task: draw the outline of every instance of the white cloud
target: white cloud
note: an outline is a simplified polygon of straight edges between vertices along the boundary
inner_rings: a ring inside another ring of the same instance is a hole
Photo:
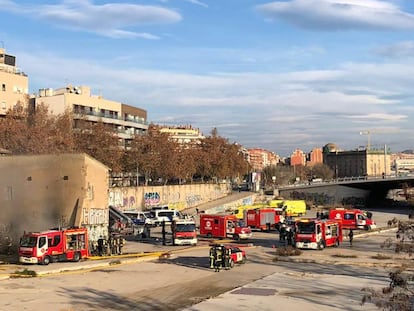
[[[257,10],[270,20],[275,20],[282,19],[303,28],[330,31],[340,30],[361,29],[379,30],[414,29],[414,15],[408,13],[403,11],[396,5],[389,2],[374,0],[292,0],[287,2],[272,2],[257,6]]]
[[[330,70],[299,71],[284,73],[236,73],[190,74],[132,68],[125,69],[89,60],[62,59],[44,51],[18,52],[20,66],[29,74],[31,88],[35,83],[38,88],[57,88],[65,85],[65,80],[74,85],[90,85],[93,94],[101,93],[104,98],[121,102],[148,110],[148,120],[155,123],[172,124],[190,124],[208,134],[213,127],[217,127],[220,135],[249,147],[262,147],[286,155],[293,151],[291,146],[310,149],[334,141],[342,148],[353,148],[364,142],[357,133],[367,128],[387,126],[394,129],[394,134],[387,132],[381,134],[382,143],[398,142],[403,139],[395,133],[410,132],[410,122],[414,117],[411,101],[414,96],[414,64],[377,64],[349,63]],[[264,135],[266,140],[258,139]],[[404,141],[411,137],[407,134]]]
[[[205,3],[198,0],[184,0],[193,4],[194,4],[205,7],[206,8],[208,8],[208,5]]]
[[[403,120],[408,118],[408,116],[404,115],[399,115],[387,113],[369,113],[371,114],[361,115],[356,115],[348,116],[348,118],[353,119],[360,120],[379,121],[398,121]]]
[[[142,33],[131,30],[142,25],[154,24],[175,23],[182,20],[181,15],[173,10],[157,6],[143,5],[124,3],[110,3],[99,5],[95,5],[92,1],[86,0],[66,0],[59,4],[47,5],[38,5],[30,7],[7,1],[5,6],[0,6],[0,10],[12,11],[16,14],[24,14],[32,18],[37,18],[53,24],[58,27],[79,31],[89,32],[114,38],[133,38],[158,39],[158,36],[146,33]]]

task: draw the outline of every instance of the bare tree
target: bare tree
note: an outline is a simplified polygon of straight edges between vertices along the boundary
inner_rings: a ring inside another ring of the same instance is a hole
[[[389,273],[389,277],[390,281],[388,286],[378,290],[370,288],[364,288],[362,289],[365,293],[362,299],[362,304],[369,302],[374,303],[380,310],[399,311],[410,311],[414,310],[414,275],[412,269],[400,268]],[[392,239],[388,239],[383,243],[383,247],[391,247],[395,245],[395,252],[400,253],[402,252],[407,253],[411,256],[413,253],[414,229],[414,222],[410,221],[398,221],[398,230],[396,234],[396,239],[395,244]]]
[[[82,120],[78,123],[77,128],[74,132],[75,148],[76,152],[83,152],[88,154],[109,167],[113,172],[117,172],[121,171],[121,161],[123,153],[121,146],[119,146],[119,141],[116,133],[107,125],[101,121],[94,123]]]

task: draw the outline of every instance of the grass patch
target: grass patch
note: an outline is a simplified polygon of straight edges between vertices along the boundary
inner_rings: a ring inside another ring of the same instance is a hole
[[[285,256],[283,257],[290,256],[298,256],[302,254],[302,251],[298,249],[291,246],[283,246],[285,247],[280,247],[276,249],[276,255],[281,256]]]
[[[373,256],[371,256],[372,259],[383,260],[393,259],[392,258],[392,257],[387,255],[381,254],[377,253],[379,254],[377,254]]]
[[[28,270],[27,268],[21,271],[15,271],[11,276],[12,278],[27,277],[36,277],[37,275],[38,274],[34,271],[32,270]]]
[[[330,255],[333,257],[340,258],[357,258],[357,256],[355,255],[337,254]]]

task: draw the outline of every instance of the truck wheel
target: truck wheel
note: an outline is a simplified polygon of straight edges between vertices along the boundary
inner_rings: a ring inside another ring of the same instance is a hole
[[[371,231],[371,228],[368,224],[366,227],[365,225],[365,230],[370,231]]]
[[[340,245],[339,239],[337,239],[335,243],[335,247],[339,247]]]
[[[239,241],[240,239],[239,235],[237,234],[236,233],[233,237],[234,240]]]
[[[49,265],[50,261],[51,263],[51,258],[49,256],[45,256],[43,259],[42,264],[45,265]]]
[[[212,234],[210,233],[208,233],[207,236],[207,238],[212,238]]]
[[[325,243],[322,239],[319,243],[318,241],[318,250],[323,250],[325,247]]]
[[[77,253],[74,253],[73,260],[74,262],[78,262],[80,260],[81,256],[79,252],[75,252]]]
[[[234,262],[231,258],[229,261],[229,267],[232,268],[234,267]]]

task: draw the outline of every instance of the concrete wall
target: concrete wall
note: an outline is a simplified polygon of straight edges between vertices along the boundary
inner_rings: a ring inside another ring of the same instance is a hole
[[[207,214],[215,214],[220,213],[231,212],[235,210],[241,206],[251,205],[254,204],[257,196],[257,194],[253,194],[251,195],[243,198],[217,206],[205,210],[206,215]]]
[[[204,203],[224,197],[232,192],[229,184],[191,184],[189,185],[150,186],[146,187],[122,187],[109,189],[109,205],[113,206],[123,211],[136,209],[141,210],[149,209],[153,206],[162,205],[168,205],[170,209],[184,210]]]
[[[367,190],[360,189],[339,185],[334,185],[336,186],[316,187],[299,188],[283,189],[279,189],[279,196],[286,198],[291,198],[291,195],[293,192],[307,194],[324,195],[330,199],[330,204],[340,204],[344,198],[348,198],[352,197],[356,198],[360,198],[363,200],[367,199],[371,191]]]
[[[108,226],[109,217],[108,206],[108,168],[99,162],[84,154],[63,154],[61,155],[17,156],[6,156],[0,157],[0,238],[6,235],[11,236],[15,242],[24,231],[35,231],[46,230],[53,227],[82,226],[88,224],[91,230],[96,230],[100,235]]]

